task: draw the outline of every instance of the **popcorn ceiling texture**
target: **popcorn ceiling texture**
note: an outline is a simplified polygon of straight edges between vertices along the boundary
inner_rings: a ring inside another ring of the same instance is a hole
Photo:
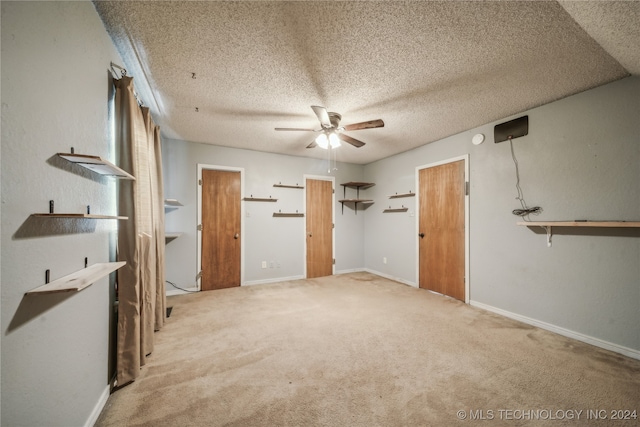
[[[203,143],[294,155],[324,158],[325,150],[304,148],[316,137],[313,132],[274,132],[274,127],[320,128],[310,105],[320,105],[343,115],[342,125],[381,118],[386,122],[383,128],[345,132],[368,144],[360,149],[345,145],[338,151],[338,161],[366,164],[526,110],[639,72],[637,40],[639,2],[517,2],[268,2],[94,2],[143,99],[151,109],[165,137]]]

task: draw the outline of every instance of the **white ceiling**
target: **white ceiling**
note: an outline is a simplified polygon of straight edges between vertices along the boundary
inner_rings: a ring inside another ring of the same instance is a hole
[[[342,125],[383,118],[384,128],[344,132],[367,143],[361,149],[344,144],[337,151],[337,161],[366,164],[633,74],[640,75],[640,2],[609,1],[494,1],[490,2],[378,1],[276,1],[236,2],[94,1],[97,10],[122,57],[144,103],[149,106],[165,137],[190,141],[292,155],[325,158],[327,153],[320,148],[306,149],[316,135],[312,132],[275,132],[274,127],[321,128],[310,106],[318,105],[342,114]]]

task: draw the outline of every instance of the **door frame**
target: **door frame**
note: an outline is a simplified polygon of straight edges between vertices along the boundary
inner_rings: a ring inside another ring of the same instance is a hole
[[[332,259],[335,259],[335,223],[336,225],[335,216],[335,177],[331,176],[323,176],[303,174],[304,185],[303,196],[305,213],[307,211],[306,200],[307,185],[306,184],[307,179],[330,181],[332,182],[332,221],[333,225],[332,232]],[[305,221],[303,238],[304,240],[303,263],[304,267],[303,272],[303,277],[307,278],[307,232],[306,219]],[[332,263],[332,275],[335,274],[335,263]]]
[[[419,201],[420,195],[420,183],[419,174],[420,170],[439,166],[460,161],[464,161],[464,178],[467,188],[469,188],[469,154],[460,156],[415,167],[415,176],[416,198],[415,204],[416,208],[415,235],[416,267],[416,287],[420,287],[420,258],[419,241],[417,237],[420,232],[420,205]],[[465,303],[469,305],[470,297],[470,266],[469,261],[470,257],[469,202],[469,195],[470,191],[466,191],[465,196],[464,207],[465,211],[464,215],[465,221],[465,255]]]
[[[197,229],[197,226],[202,223],[202,187],[201,183],[203,170],[214,170],[223,171],[240,172],[240,196],[241,200],[244,198],[245,190],[244,168],[215,165],[197,163],[197,178],[196,182],[197,190],[197,220],[196,224],[197,239],[197,259],[196,272],[197,270],[196,286],[197,290],[201,292],[201,288],[202,254],[202,231]],[[245,246],[245,238],[244,234],[245,226],[244,222],[245,218],[245,204],[241,202],[240,220],[241,228],[240,236],[241,244],[240,277],[240,286],[244,286]]]

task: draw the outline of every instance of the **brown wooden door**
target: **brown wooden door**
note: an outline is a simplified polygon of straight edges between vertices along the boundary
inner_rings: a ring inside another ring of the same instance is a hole
[[[420,287],[465,301],[465,167],[464,160],[419,170],[419,282]]]
[[[306,233],[307,231],[306,242],[307,254],[306,256],[307,278],[327,276],[333,274],[333,190],[331,181],[322,180],[306,179]]]
[[[201,268],[202,272],[201,285],[201,290],[212,290],[240,286],[240,276],[241,244],[240,233],[241,205],[240,172],[202,169],[202,247]]]

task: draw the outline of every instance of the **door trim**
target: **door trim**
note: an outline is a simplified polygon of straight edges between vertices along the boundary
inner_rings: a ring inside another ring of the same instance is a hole
[[[415,167],[415,177],[416,199],[415,203],[416,209],[415,231],[414,235],[415,240],[416,266],[416,287],[419,287],[420,279],[420,262],[419,242],[417,237],[419,233],[420,222],[419,197],[420,197],[419,174],[420,170],[439,166],[459,161],[464,161],[464,181],[469,184],[469,154],[468,154],[432,163]],[[470,297],[470,266],[469,262],[470,250],[469,209],[469,194],[465,194],[464,206],[465,210],[464,216],[465,220],[465,303],[469,305]]]
[[[331,176],[321,176],[304,174],[303,178],[305,185],[303,191],[303,196],[305,213],[307,211],[306,202],[306,194],[307,188],[306,183],[307,179],[330,181],[332,182],[332,222],[334,226],[332,229],[332,259],[335,259],[335,189],[335,177]],[[307,232],[306,222],[305,220],[304,233],[302,237],[304,240],[303,263],[304,267],[303,272],[303,277],[307,278],[307,238],[306,240]],[[332,265],[332,275],[335,275],[335,262]]]
[[[199,274],[202,269],[201,259],[202,255],[202,232],[197,229],[197,225],[202,223],[202,185],[200,185],[203,170],[214,170],[223,171],[240,172],[240,198],[243,199],[245,194],[244,168],[205,164],[197,163],[197,178],[196,182],[197,190],[197,220],[196,224],[197,240],[197,254],[196,275],[197,273],[196,286],[197,290],[201,292],[201,278]],[[244,286],[245,246],[245,226],[244,222],[245,218],[245,204],[241,202],[240,222],[241,226],[240,238],[241,242],[240,279],[240,286]]]

